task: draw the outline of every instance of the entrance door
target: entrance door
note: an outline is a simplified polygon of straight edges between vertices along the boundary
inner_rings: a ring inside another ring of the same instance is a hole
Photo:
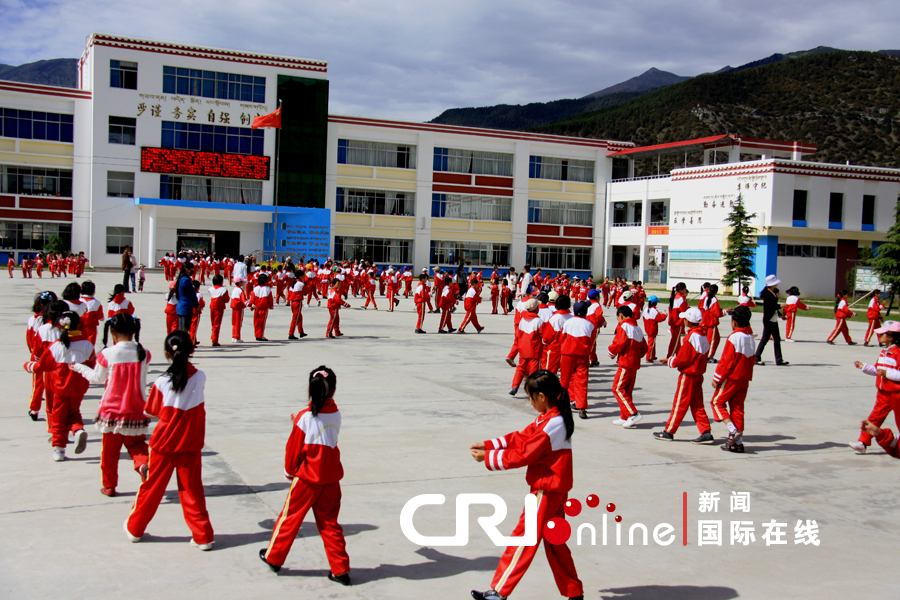
[[[211,233],[191,232],[179,230],[177,237],[177,251],[181,252],[185,250],[190,250],[196,252],[201,251],[210,254],[214,252],[215,246],[215,234]]]

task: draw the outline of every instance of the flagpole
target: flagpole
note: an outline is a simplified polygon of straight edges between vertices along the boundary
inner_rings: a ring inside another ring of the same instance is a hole
[[[275,231],[274,236],[274,253],[275,261],[277,264],[278,244],[278,234],[279,230],[278,221],[278,197],[280,161],[281,127],[276,128],[276,158],[275,175],[274,198],[274,222]],[[281,98],[278,101],[278,109],[281,109]]]

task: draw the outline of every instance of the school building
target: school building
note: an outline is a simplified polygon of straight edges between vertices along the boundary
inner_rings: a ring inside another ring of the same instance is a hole
[[[153,267],[165,253],[193,247],[220,254],[296,255],[342,259],[365,258],[380,264],[421,268],[457,265],[461,259],[481,268],[530,265],[585,276],[619,275],[647,281],[684,280],[690,285],[720,277],[725,213],[740,192],[760,231],[757,273],[777,272],[785,284],[798,285],[806,295],[830,295],[862,245],[876,247],[891,224],[900,186],[900,170],[814,163],[815,146],[724,136],[644,148],[625,142],[334,115],[328,113],[327,62],[95,34],[89,37],[79,64],[78,90],[0,81],[0,261],[37,252],[56,234],[96,266],[118,266],[123,247],[130,246],[140,262]],[[635,160],[703,150],[706,164],[652,177],[633,178]],[[252,120],[281,106],[282,129],[251,129]]]

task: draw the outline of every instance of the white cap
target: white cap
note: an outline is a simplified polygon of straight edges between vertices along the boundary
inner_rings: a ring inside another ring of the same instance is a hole
[[[771,287],[777,285],[782,282],[774,275],[770,275],[766,277],[765,284],[766,287]]]
[[[700,308],[692,307],[682,313],[682,317],[686,320],[693,323],[702,323],[703,317]]]

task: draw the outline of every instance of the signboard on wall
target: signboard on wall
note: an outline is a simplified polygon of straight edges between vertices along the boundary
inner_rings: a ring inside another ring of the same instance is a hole
[[[670,258],[668,269],[668,278],[702,279],[714,281],[720,279],[722,274],[722,267],[721,262],[680,260],[673,260]]]
[[[269,226],[265,233],[265,251],[274,253],[279,258],[286,254],[291,254],[298,257],[305,256],[307,260],[316,259],[323,264],[331,254],[331,241],[330,230],[331,214],[329,209],[299,208],[293,207],[279,210],[275,227]],[[277,228],[277,249],[275,243],[275,232]]]
[[[141,151],[141,172],[166,173],[199,176],[264,180],[269,178],[269,168],[270,158],[265,156],[235,154],[143,147]]]
[[[858,291],[871,291],[877,289],[885,290],[885,287],[873,269],[868,267],[856,267],[855,289]]]

